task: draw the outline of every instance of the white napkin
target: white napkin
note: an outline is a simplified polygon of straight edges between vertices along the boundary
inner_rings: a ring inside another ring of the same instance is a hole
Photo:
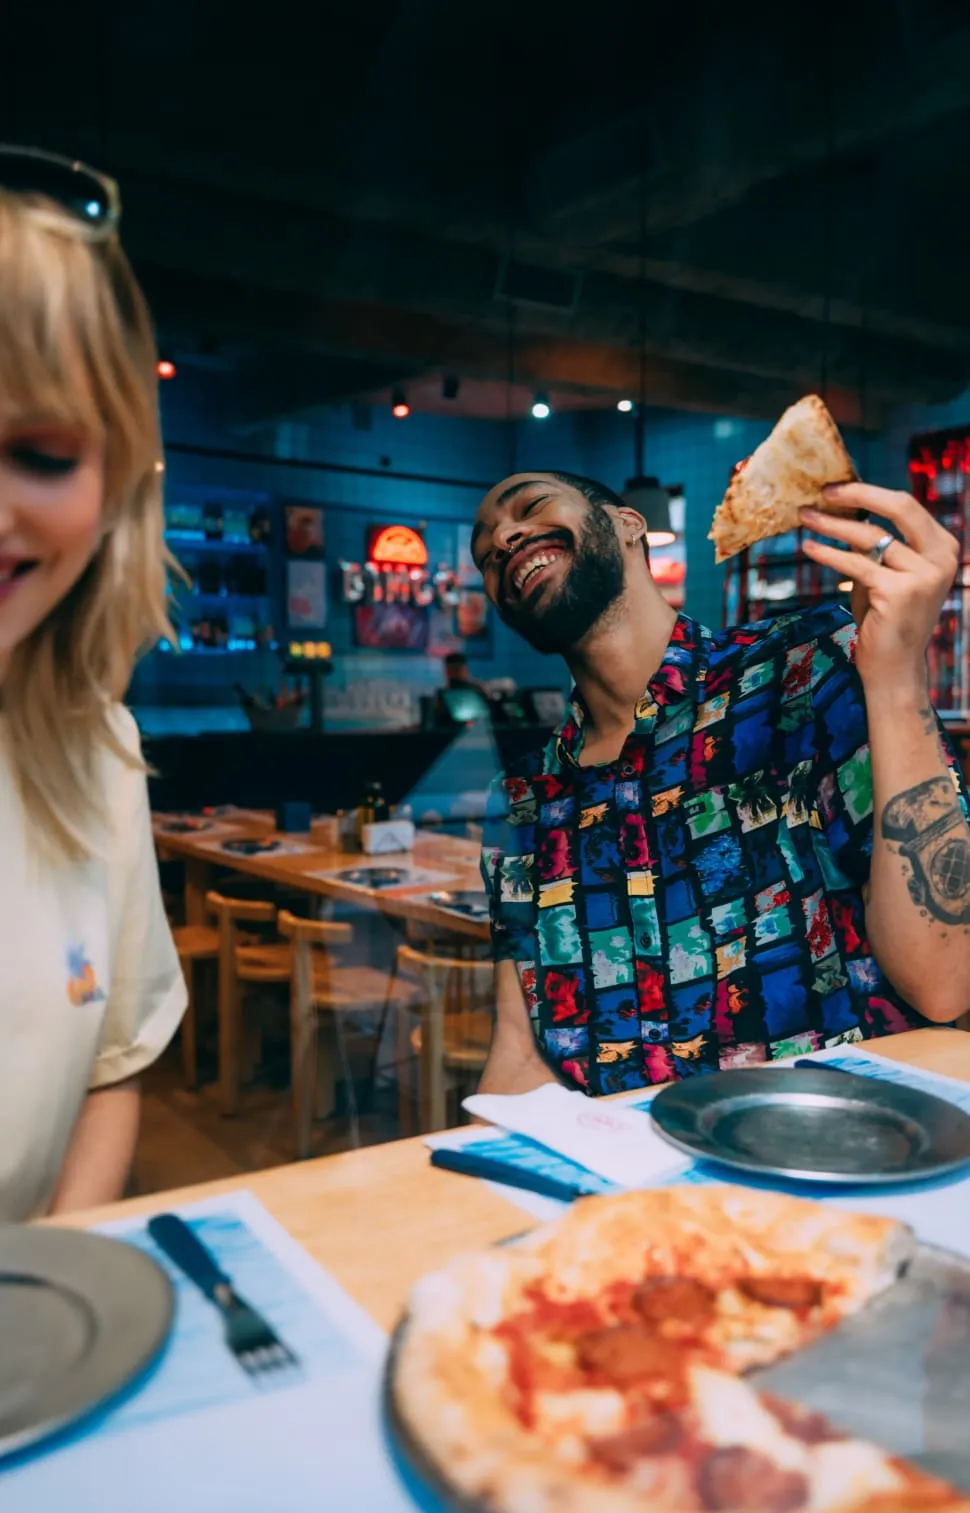
[[[630,1188],[649,1185],[655,1179],[684,1169],[691,1162],[656,1134],[648,1113],[616,1103],[592,1100],[580,1092],[570,1092],[556,1084],[547,1084],[525,1095],[474,1095],[464,1100],[464,1108],[474,1116],[507,1130],[526,1136],[620,1186]]]

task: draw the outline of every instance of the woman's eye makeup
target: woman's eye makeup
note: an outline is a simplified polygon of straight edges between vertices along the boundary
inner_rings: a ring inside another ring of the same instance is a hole
[[[79,466],[81,449],[72,443],[32,439],[12,439],[3,444],[2,453],[9,464],[21,471],[45,478],[59,478],[67,476]]]

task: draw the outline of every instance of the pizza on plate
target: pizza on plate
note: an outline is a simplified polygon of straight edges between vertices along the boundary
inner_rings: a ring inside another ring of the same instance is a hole
[[[799,510],[810,506],[838,516],[857,513],[831,504],[821,492],[826,485],[854,480],[857,476],[836,424],[823,401],[812,394],[788,409],[765,441],[734,472],[724,498],[715,513],[709,537],[715,544],[718,563],[760,540],[796,529],[800,523]]]
[[[820,1416],[758,1392],[741,1374],[800,1348],[894,1282],[915,1248],[910,1230],[893,1220],[832,1210],[814,1202],[739,1187],[684,1187],[580,1200],[559,1223],[536,1230],[522,1243],[462,1257],[416,1286],[394,1352],[389,1384],[393,1414],[406,1439],[461,1505],[502,1513],[846,1513],[914,1513],[925,1508],[970,1513],[970,1503],[954,1489],[868,1443],[843,1435]]]

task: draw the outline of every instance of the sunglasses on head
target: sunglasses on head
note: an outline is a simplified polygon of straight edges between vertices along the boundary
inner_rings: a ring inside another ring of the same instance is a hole
[[[41,196],[51,201],[84,226],[91,240],[102,241],[116,233],[120,221],[121,207],[119,188],[114,180],[77,161],[38,149],[0,144],[0,188],[20,194]]]

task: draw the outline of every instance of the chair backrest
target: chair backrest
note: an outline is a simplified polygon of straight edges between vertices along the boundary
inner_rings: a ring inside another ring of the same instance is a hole
[[[403,944],[398,947],[398,967],[418,982],[419,994],[429,1008],[433,1027],[440,1034],[444,1056],[456,1051],[480,1050],[485,1054],[490,1044],[494,1020],[494,970],[491,960],[475,960],[420,951]]]
[[[330,947],[350,944],[353,939],[353,930],[350,924],[304,918],[294,915],[289,910],[281,909],[277,917],[277,926],[281,935],[293,941],[319,947]]]
[[[205,900],[207,911],[221,921],[263,923],[274,923],[277,913],[276,906],[270,901],[238,899],[224,896],[215,891],[208,891]]]

